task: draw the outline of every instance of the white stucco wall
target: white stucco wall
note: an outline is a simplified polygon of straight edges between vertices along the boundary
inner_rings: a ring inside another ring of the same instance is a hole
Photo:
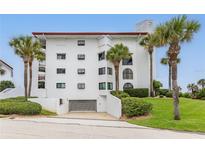
[[[103,52],[103,51],[107,52],[111,46],[113,46],[118,43],[122,43],[129,48],[130,52],[133,53],[132,57],[133,61],[133,65],[120,65],[120,90],[122,90],[124,84],[128,82],[133,84],[134,88],[149,88],[149,56],[147,52],[139,44],[139,38],[126,36],[126,37],[118,36],[120,37],[104,35],[102,36],[91,37],[85,36],[78,36],[46,37],[46,72],[45,89],[38,89],[38,74],[41,72],[38,72],[38,63],[36,60],[33,65],[33,80],[32,95],[37,96],[41,98],[51,98],[59,100],[60,97],[64,100],[97,100],[97,112],[113,112],[113,114],[119,116],[119,111],[118,111],[121,106],[117,105],[117,109],[112,110],[112,108],[116,107],[116,102],[120,102],[111,96],[110,98],[109,90],[99,90],[99,82],[112,82],[115,90],[115,79],[114,68],[112,64],[106,60],[98,61],[98,53]],[[123,80],[123,70],[127,68],[132,69],[133,73],[133,80]],[[107,75],[107,68],[105,75],[99,75],[97,69],[101,67],[111,67],[112,69],[113,75]],[[56,89],[56,82],[61,82],[66,83],[66,89]],[[66,53],[66,60],[57,60],[57,53]],[[57,74],[56,71],[57,68],[66,68],[66,74]],[[85,68],[85,74],[80,76],[77,72],[77,68]],[[77,88],[77,83],[85,83],[85,89],[81,90]],[[81,40],[85,40],[85,46],[77,46],[77,40]],[[85,60],[78,60],[77,57],[78,54],[85,54]],[[62,112],[68,111],[68,105],[61,108]],[[155,75],[155,59],[154,61],[154,77]],[[111,101],[113,102],[109,102],[108,99]],[[117,110],[117,113],[114,112]]]

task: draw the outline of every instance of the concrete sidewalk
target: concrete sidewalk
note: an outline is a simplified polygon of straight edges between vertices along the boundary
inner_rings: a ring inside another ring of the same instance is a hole
[[[45,138],[60,138],[58,139],[64,138],[68,139],[69,138],[99,138],[97,139],[105,138],[109,139],[116,138],[127,139],[125,138],[136,139],[205,139],[205,134],[187,132],[183,132],[157,129],[144,127],[130,124],[124,121],[120,121],[100,120],[73,119],[51,118],[24,118],[8,119],[4,118],[0,120],[0,138],[40,138],[38,139]]]

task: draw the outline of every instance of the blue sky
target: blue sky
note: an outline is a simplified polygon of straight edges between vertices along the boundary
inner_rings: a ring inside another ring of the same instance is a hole
[[[0,58],[4,60],[14,68],[14,78],[17,85],[21,85],[23,82],[23,62],[19,57],[15,55],[13,50],[8,45],[9,40],[16,36],[21,35],[31,35],[32,32],[37,31],[66,31],[70,32],[75,31],[117,31],[121,32],[126,31],[134,31],[136,23],[143,20],[148,19],[152,19],[156,25],[164,22],[168,20],[172,17],[177,15],[168,15],[163,15],[0,15]],[[200,30],[194,37],[192,42],[183,44],[180,55],[181,59],[181,64],[179,64],[178,73],[178,82],[181,87],[186,91],[186,85],[189,83],[195,82],[201,78],[205,78],[205,15],[188,15],[188,19],[195,19],[199,21],[202,25]],[[168,86],[168,67],[164,66],[160,64],[160,59],[165,55],[167,48],[158,48],[156,55],[157,69],[157,73],[156,78],[162,82],[165,88]]]

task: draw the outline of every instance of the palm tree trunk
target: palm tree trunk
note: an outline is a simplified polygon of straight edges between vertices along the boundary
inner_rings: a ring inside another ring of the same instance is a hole
[[[28,97],[32,96],[31,95],[32,79],[32,61],[30,61],[29,64],[29,84]]]
[[[28,93],[27,95],[27,90],[28,76],[28,61],[24,61],[24,87],[25,99],[27,102]]]
[[[170,92],[172,88],[171,83],[172,85],[171,80],[172,80],[171,77],[172,79],[171,75],[172,73],[171,68],[171,64],[169,62],[169,90]]]
[[[116,93],[120,92],[119,91],[119,65],[115,65],[114,68],[115,66],[115,79],[116,83],[115,85],[116,89],[115,87],[116,90]]]
[[[179,92],[177,82],[177,62],[176,60],[172,62],[172,67],[171,65],[172,71],[172,83],[173,91],[173,95],[174,103],[173,101],[174,107],[174,120],[180,120],[179,105]]]
[[[154,96],[153,89],[153,62],[152,51],[150,54],[150,96],[153,97]]]

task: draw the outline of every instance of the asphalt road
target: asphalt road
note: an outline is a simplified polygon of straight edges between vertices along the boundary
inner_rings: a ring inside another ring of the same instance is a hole
[[[18,138],[22,139],[33,138],[42,139],[46,138],[61,139],[65,138],[67,139],[71,138],[72,139],[76,138],[83,139],[90,139],[95,138],[99,139],[108,138],[106,139],[115,138],[119,138],[123,139],[128,138],[137,138],[141,139],[148,138],[148,139],[157,138],[157,139],[162,138],[168,139],[175,138],[205,138],[205,134],[194,133],[184,132],[180,132],[165,130],[155,129],[137,126],[129,124],[125,122],[115,121],[90,120],[74,119],[45,118],[40,118],[38,119],[0,119],[0,138],[7,138],[5,139],[11,138],[13,139]]]

